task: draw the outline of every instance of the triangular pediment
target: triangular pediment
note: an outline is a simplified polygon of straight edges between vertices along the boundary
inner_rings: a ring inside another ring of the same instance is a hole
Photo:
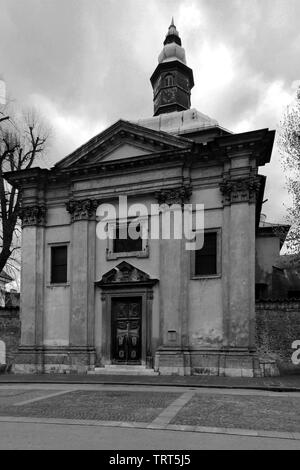
[[[129,142],[128,143],[124,142],[104,155],[101,156],[101,161],[109,161],[116,160],[124,158],[129,158],[147,154],[152,153],[153,149],[146,149],[145,146],[141,147],[134,145]]]
[[[137,268],[131,264],[125,261],[123,261],[102,276],[101,280],[95,284],[102,285],[120,284],[129,283],[147,283],[152,284],[156,282],[156,279],[151,279],[149,275],[143,271]]]
[[[123,159],[148,155],[158,154],[163,151],[186,149],[190,148],[192,143],[187,139],[170,135],[165,132],[157,131],[150,129],[125,121],[118,121],[118,122],[96,136],[55,165],[56,168],[66,168],[84,165],[84,166],[97,164],[99,162],[113,161]]]

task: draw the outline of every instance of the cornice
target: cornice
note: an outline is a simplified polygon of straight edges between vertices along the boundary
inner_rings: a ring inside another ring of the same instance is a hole
[[[158,64],[152,75],[150,79],[152,86],[154,85],[156,80],[160,73],[164,72],[165,71],[177,69],[188,75],[190,82],[190,88],[193,88],[194,84],[193,74],[193,70],[185,64],[181,62],[178,60],[171,60],[173,61],[162,62]]]
[[[56,166],[50,170],[39,168],[31,168],[31,169],[5,173],[5,177],[10,184],[19,188],[28,187],[37,187],[42,189],[47,187],[47,185],[62,181],[65,183],[74,179],[83,179],[87,177],[100,176],[105,176],[111,174],[133,169],[145,168],[160,164],[165,165],[179,164],[184,166],[193,164],[206,165],[220,164],[231,158],[247,152],[251,157],[255,157],[258,165],[263,165],[270,160],[274,137],[275,132],[267,129],[266,129],[239,134],[229,134],[225,136],[216,137],[214,140],[207,143],[198,143],[191,140],[175,137],[168,135],[168,139],[173,138],[178,141],[182,140],[182,148],[174,148],[170,150],[161,150],[152,154],[108,161],[98,162],[92,164],[88,162],[64,167]],[[158,134],[168,134],[155,131]]]

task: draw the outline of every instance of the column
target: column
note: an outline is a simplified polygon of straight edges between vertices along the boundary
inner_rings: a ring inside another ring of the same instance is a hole
[[[80,366],[89,366],[93,365],[95,356],[94,351],[94,303],[95,247],[96,228],[95,213],[97,206],[97,201],[88,200],[72,200],[67,203],[67,209],[71,215],[72,228],[71,263],[71,277],[70,281],[71,287],[70,337],[70,344],[73,356],[73,365]]]
[[[46,214],[46,208],[44,204],[37,204],[23,207],[20,214],[22,221],[22,254],[21,277],[21,307],[20,311],[21,323],[21,337],[19,353],[16,359],[16,370],[25,372],[36,371],[38,359],[36,352],[38,347],[42,347],[43,341],[44,288],[44,274],[45,264],[44,255],[45,249],[44,245]]]
[[[163,219],[169,212],[171,223],[171,237],[168,239],[163,239],[162,232],[160,238],[160,282],[159,286],[160,292],[160,334],[161,344],[156,359],[156,368],[163,374],[169,374],[190,375],[190,366],[188,348],[188,300],[189,258],[185,248],[185,243],[182,232],[179,239],[174,238],[173,228],[174,226],[173,217],[179,216],[178,220],[181,218],[183,225],[183,215],[182,210],[184,201],[188,200],[192,190],[187,186],[163,191],[157,194],[158,201],[161,206],[160,223],[161,232]]]
[[[223,373],[227,375],[252,375],[255,367],[251,354],[254,350],[255,332],[255,220],[256,197],[260,184],[259,178],[250,174],[243,177],[234,179],[227,174],[220,186],[223,196],[224,211],[223,216],[222,270],[223,284],[223,314],[224,350],[229,352],[231,358],[224,358]]]

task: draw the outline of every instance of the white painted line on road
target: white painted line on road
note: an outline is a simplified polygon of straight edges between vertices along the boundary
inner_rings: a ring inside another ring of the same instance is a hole
[[[72,391],[74,391],[74,389],[70,390],[66,390],[41,396],[42,397],[39,397],[27,400],[20,402],[14,404],[14,406],[20,406],[30,404],[39,401],[64,394],[69,393]]]

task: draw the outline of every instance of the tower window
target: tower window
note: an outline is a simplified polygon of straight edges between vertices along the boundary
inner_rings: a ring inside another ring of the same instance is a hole
[[[174,84],[174,80],[173,75],[169,74],[165,76],[165,86],[173,86]]]

